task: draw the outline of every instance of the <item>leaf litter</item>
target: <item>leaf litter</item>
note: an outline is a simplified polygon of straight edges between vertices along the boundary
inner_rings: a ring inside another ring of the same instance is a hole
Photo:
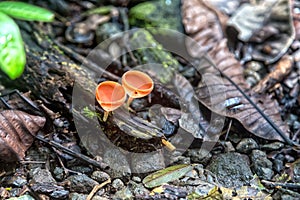
[[[183,21],[186,32],[199,43],[195,44],[186,43],[188,49],[192,55],[199,58],[203,55],[202,45],[210,47],[206,49],[210,59],[214,61],[215,64],[208,62],[199,67],[203,71],[211,73],[222,80],[224,84],[216,84],[208,79],[205,82],[201,81],[196,89],[196,96],[199,101],[213,111],[219,114],[237,119],[250,132],[258,136],[266,139],[284,141],[290,144],[294,143],[289,138],[289,134],[287,125],[281,119],[279,107],[276,101],[266,94],[257,94],[251,90],[249,86],[245,81],[241,64],[237,60],[227,47],[227,39],[223,37],[220,26],[216,17],[214,13],[208,9],[199,1],[183,2],[182,10],[183,14]],[[213,104],[210,97],[220,97],[220,92],[210,93],[209,90],[215,87],[219,88],[212,91],[224,91],[226,95],[226,101],[220,101]],[[200,14],[203,21],[207,21],[210,19],[215,19],[217,20],[214,24],[204,23],[203,27],[199,27],[199,23],[193,20],[189,13],[197,13],[192,18],[197,18]],[[207,11],[206,16],[193,10],[197,8]],[[231,105],[225,105],[234,99],[236,101]],[[203,32],[208,32],[212,34],[203,35]],[[198,37],[200,35],[203,37]],[[206,41],[206,43],[201,42]]]

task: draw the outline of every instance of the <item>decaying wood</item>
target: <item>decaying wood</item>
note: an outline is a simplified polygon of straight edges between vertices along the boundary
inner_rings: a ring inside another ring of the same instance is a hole
[[[96,103],[94,94],[97,84],[96,80],[102,76],[110,80],[118,80],[118,76],[102,70],[101,67],[94,63],[85,59],[71,50],[63,47],[63,45],[58,46],[48,38],[51,34],[44,30],[46,26],[39,24],[39,26],[33,23],[28,24],[24,22],[21,27],[23,38],[25,42],[27,57],[26,69],[23,75],[17,80],[11,81],[2,74],[0,78],[2,84],[8,88],[13,87],[22,91],[26,91],[30,90],[32,95],[36,98],[42,100],[43,106],[54,112],[62,113],[72,121],[77,121],[84,122],[86,127],[76,127],[78,132],[86,132],[86,135],[80,138],[85,147],[90,144],[103,145],[103,147],[97,149],[110,149],[105,145],[110,143],[106,137],[102,137],[96,134],[101,128],[96,118],[92,120],[88,119],[83,113],[84,106],[87,105],[92,108]],[[148,132],[149,135],[156,136],[162,136],[161,130],[156,129],[148,122],[135,119],[134,123],[129,120],[133,119],[116,114],[120,122],[129,129],[139,132]],[[159,84],[155,86],[155,94],[163,94],[165,98],[169,98],[171,102],[179,105],[177,97],[172,92],[168,91]],[[76,100],[72,99],[72,89],[80,93],[76,96]],[[98,151],[91,152],[93,156],[98,155]],[[85,130],[96,130],[95,132]]]

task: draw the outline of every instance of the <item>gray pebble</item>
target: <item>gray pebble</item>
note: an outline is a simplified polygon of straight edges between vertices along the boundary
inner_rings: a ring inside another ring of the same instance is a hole
[[[221,184],[225,187],[239,187],[244,185],[248,185],[253,177],[253,175],[250,168],[249,163],[248,157],[242,154],[229,152],[230,153],[220,154],[213,158],[210,164],[208,165],[206,169],[210,171],[216,175],[220,183]]]
[[[284,144],[281,142],[274,142],[272,143],[266,144],[261,147],[263,150],[272,151],[278,150],[284,147]]]
[[[69,191],[65,190],[56,190],[58,191],[54,191],[49,195],[53,198],[56,199],[66,199],[68,197],[69,193]]]
[[[70,187],[70,191],[73,192],[77,192],[88,193],[93,189],[95,185],[98,185],[98,182],[94,180],[83,174],[81,175],[73,175],[68,177],[67,179],[71,182]]]
[[[241,153],[250,153],[253,149],[257,149],[259,147],[257,143],[254,139],[250,138],[245,138],[241,140],[236,147],[237,151]]]
[[[251,160],[253,164],[253,168],[254,172],[258,175],[259,178],[269,180],[271,179],[274,173],[272,169],[272,163],[267,157],[266,153],[260,150],[253,150],[251,154]]]
[[[109,173],[108,175],[106,172],[100,171],[94,171],[91,176],[91,178],[99,182],[100,183],[105,181],[109,179],[110,179]]]
[[[117,191],[115,195],[114,195],[112,199],[116,200],[125,199],[133,199],[133,197],[134,197],[132,193],[128,187],[125,187],[121,190]]]
[[[114,179],[116,180],[113,180],[112,185],[112,187],[116,189],[117,191],[122,189],[124,186],[124,182],[123,184],[122,180],[118,179]]]
[[[63,168],[59,167],[55,167],[54,171],[53,172],[55,179],[59,180],[57,181],[62,181],[64,177],[64,172]]]
[[[32,184],[40,183],[38,184],[44,183],[48,184],[52,183],[56,183],[55,179],[53,178],[51,173],[50,171],[46,169],[36,168],[37,169],[32,169],[30,172],[31,177],[32,175],[32,180],[29,182]]]
[[[86,200],[86,199],[88,195],[78,193],[74,192],[76,193],[71,193],[69,196],[69,200]]]
[[[137,183],[140,183],[142,181],[140,177],[136,176],[133,176],[132,179],[134,181]]]

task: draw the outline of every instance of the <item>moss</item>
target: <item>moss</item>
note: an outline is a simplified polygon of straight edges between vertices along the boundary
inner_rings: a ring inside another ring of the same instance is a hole
[[[170,82],[173,77],[174,71],[179,68],[179,64],[177,60],[173,58],[172,54],[165,50],[164,49],[161,44],[156,41],[149,32],[144,29],[139,29],[134,33],[130,39],[130,45],[132,49],[137,49],[133,53],[139,59],[140,64],[144,64],[155,63],[160,65],[155,65],[150,69],[157,74],[159,79],[162,83],[166,83]]]
[[[182,32],[183,28],[182,28],[180,12],[180,0],[157,0],[155,1],[150,1],[141,3],[131,8],[129,12],[129,21],[130,25],[138,27],[147,28],[153,27],[171,29],[176,30]]]

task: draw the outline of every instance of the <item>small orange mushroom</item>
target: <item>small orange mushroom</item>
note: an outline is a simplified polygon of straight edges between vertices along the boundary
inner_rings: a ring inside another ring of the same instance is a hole
[[[135,98],[140,98],[150,94],[153,89],[154,85],[153,80],[146,74],[140,71],[135,70],[131,70],[123,74],[122,79],[122,84],[126,92],[129,96],[127,103],[127,108]]]
[[[123,105],[126,99],[126,94],[124,88],[119,83],[112,81],[104,81],[97,86],[96,91],[96,98],[98,102],[105,112],[104,113],[103,119],[104,123],[107,120],[109,112],[110,112],[116,109],[122,105]]]

